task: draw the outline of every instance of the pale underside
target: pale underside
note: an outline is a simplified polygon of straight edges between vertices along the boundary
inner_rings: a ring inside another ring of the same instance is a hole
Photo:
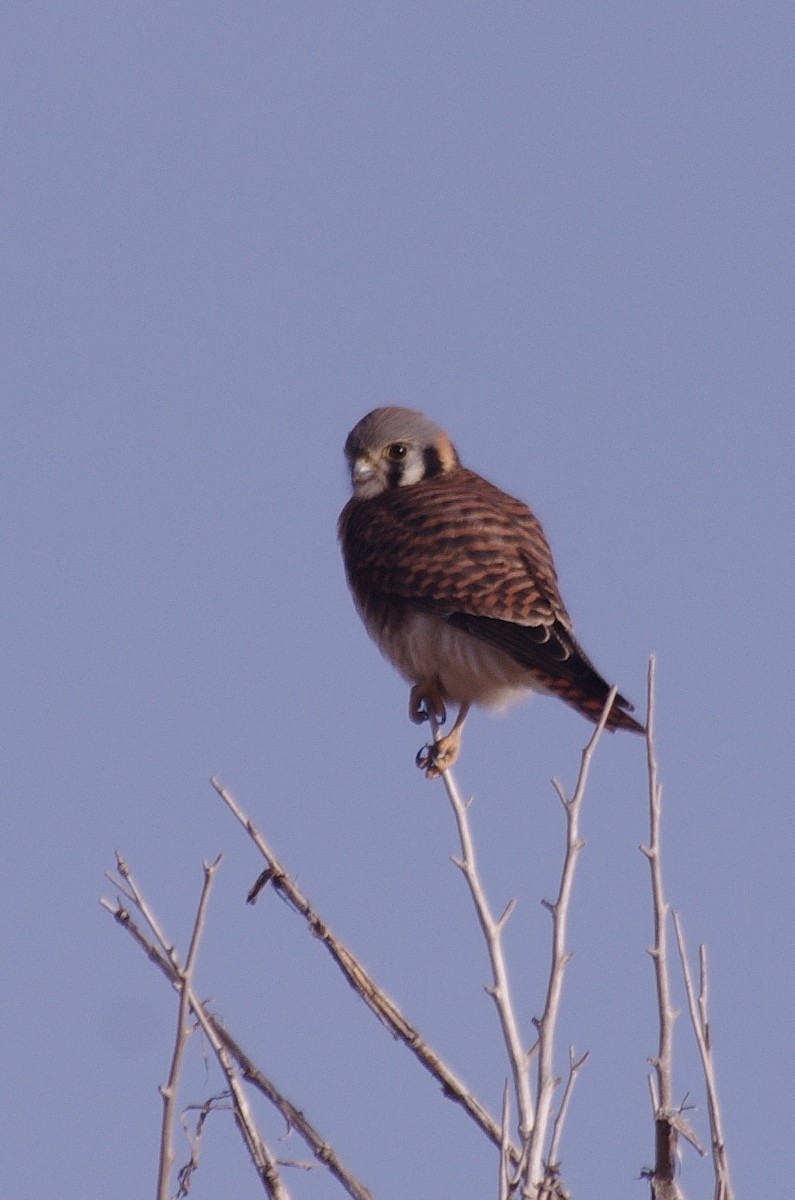
[[[526,696],[529,690],[544,691],[530,672],[499,649],[449,624],[443,618],[416,612],[407,614],[402,622],[385,626],[361,612],[363,619],[371,635],[383,654],[409,682],[416,684],[434,678],[438,679],[444,699],[460,705],[474,703],[498,710]]]

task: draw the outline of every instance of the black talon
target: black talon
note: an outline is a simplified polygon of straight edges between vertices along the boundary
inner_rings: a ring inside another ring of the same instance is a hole
[[[447,717],[446,710],[443,705],[440,709],[433,710],[429,702],[425,700],[422,706],[422,721],[431,721],[432,717],[440,726],[445,724]]]
[[[438,766],[439,750],[439,746],[437,742],[423,746],[418,752],[415,759],[416,766],[423,771],[428,779],[434,779],[439,777],[442,772]]]

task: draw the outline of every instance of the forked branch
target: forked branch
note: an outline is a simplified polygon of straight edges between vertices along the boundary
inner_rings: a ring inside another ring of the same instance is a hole
[[[679,955],[683,973],[690,1017],[694,1031],[704,1073],[707,1095],[715,1186],[714,1200],[733,1200],[733,1196],[716,1082],[708,1012],[708,983],[706,949],[702,944],[699,949],[699,992],[696,996],[679,915],[673,912],[673,919]]]
[[[664,894],[660,839],[662,789],[659,782],[655,748],[654,659],[652,655],[649,665],[647,693],[647,752],[649,819],[650,833],[648,845],[639,847],[650,865],[655,944],[648,950],[654,965],[659,1026],[657,1054],[651,1061],[655,1071],[656,1085],[653,1089],[655,1124],[655,1165],[649,1176],[653,1200],[681,1200],[681,1193],[675,1179],[676,1172],[679,1117],[674,1107],[672,1074],[674,1025],[677,1013],[672,1006],[667,953],[667,923],[669,907]]]
[[[174,1162],[173,1133],[179,1075],[190,1032],[189,1020],[192,977],[204,924],[205,914],[213,879],[221,860],[220,854],[213,863],[203,863],[204,879],[184,968],[179,968],[173,950],[169,956],[176,971],[180,996],[176,1034],[168,1080],[160,1089],[163,1101],[157,1195],[159,1200],[169,1200],[171,1174]]]
[[[464,875],[486,945],[492,973],[492,981],[488,990],[495,1004],[508,1058],[518,1112],[520,1137],[523,1145],[528,1141],[535,1122],[535,1110],[528,1070],[528,1053],[520,1035],[502,942],[502,933],[513,907],[510,903],[500,917],[494,917],[479,876],[473,839],[468,815],[469,803],[462,799],[452,772],[448,769],[442,772],[441,777],[453,810],[457,828],[461,853],[454,861]],[[438,740],[438,724],[434,716],[430,714],[433,741]]]
[[[378,985],[353,954],[332,931],[297,886],[251,819],[242,809],[232,795],[215,777],[210,782],[219,796],[246,831],[266,861],[266,870],[248,894],[253,900],[266,883],[303,918],[312,934],[324,945],[352,988],[393,1035],[403,1042],[433,1077],[437,1079],[446,1095],[463,1108],[498,1148],[503,1143],[500,1123],[494,1119],[410,1023],[395,1003]],[[512,1158],[518,1159],[517,1147],[511,1147]]]
[[[685,1138],[702,1156],[704,1152],[684,1115],[682,1108],[674,1106],[672,1076],[674,1023],[678,1014],[672,1005],[669,978],[667,924],[670,909],[664,893],[660,847],[661,803],[662,791],[658,778],[655,749],[654,696],[654,675],[655,661],[652,655],[649,666],[648,689],[647,751],[648,755],[650,832],[649,845],[640,847],[650,863],[655,934],[655,942],[650,951],[655,970],[659,1026],[659,1043],[657,1056],[651,1060],[655,1070],[654,1086],[650,1082],[655,1118],[655,1166],[648,1174],[654,1200],[681,1200],[681,1192],[676,1181],[677,1145],[679,1137]],[[715,1181],[715,1200],[733,1200],[717,1095],[707,1013],[707,982],[705,949],[701,947],[701,981],[698,1000],[695,995],[679,917],[674,912],[673,919],[691,1019],[701,1057],[707,1091]]]
[[[220,1018],[211,1012],[185,981],[185,971],[172,944],[166,939],[150,907],[134,880],[127,864],[119,856],[120,879],[109,878],[142,915],[153,935],[146,935],[133,919],[128,908],[119,902],[103,899],[99,902],[133,938],[146,955],[187,999],[188,1003],[216,1056],[230,1094],[235,1121],[270,1200],[290,1200],[279,1174],[277,1161],[257,1129],[236,1069],[273,1104],[290,1127],[295,1129],[304,1140],[317,1160],[333,1175],[353,1200],[373,1200],[372,1194],[343,1164],[334,1150],[320,1135],[302,1113],[255,1064],[224,1026]]]
[[[608,696],[600,718],[587,745],[582,752],[580,768],[573,795],[569,799],[559,781],[552,780],[564,809],[566,820],[566,845],[558,894],[553,904],[547,905],[552,917],[552,955],[544,1011],[538,1023],[538,1056],[536,1078],[538,1117],[529,1142],[527,1184],[531,1187],[539,1185],[550,1170],[558,1172],[549,1144],[554,1094],[559,1082],[554,1072],[554,1050],[566,968],[571,957],[566,944],[569,913],[577,861],[585,843],[580,836],[580,818],[592,760],[603,732],[617,692],[614,686]],[[553,1142],[559,1143],[563,1120],[570,1096],[568,1086],[552,1134]],[[575,1070],[570,1070],[569,1083],[572,1087],[583,1058]]]
[[[554,1048],[566,967],[571,956],[566,946],[567,925],[577,859],[584,844],[579,834],[579,820],[592,759],[617,693],[614,687],[608,696],[601,717],[582,755],[580,770],[571,800],[557,781],[553,781],[566,815],[566,845],[559,889],[554,903],[547,903],[553,922],[551,965],[542,1017],[537,1021],[538,1039],[532,1051],[525,1048],[519,1030],[502,942],[503,929],[513,907],[512,901],[498,919],[494,916],[480,879],[469,818],[469,802],[463,801],[451,770],[445,770],[441,776],[454,813],[462,855],[456,861],[466,880],[486,946],[492,972],[492,982],[489,991],[495,1003],[506,1050],[518,1113],[522,1156],[511,1188],[530,1198],[543,1195],[546,1182],[557,1188],[557,1168],[555,1164],[565,1117],[576,1076],[587,1055],[577,1060],[570,1054],[570,1072],[561,1105],[553,1124],[553,1099],[559,1081],[554,1074]],[[535,1053],[537,1060],[535,1096],[531,1084],[530,1063]],[[438,739],[438,725],[433,714],[429,714],[433,739]]]

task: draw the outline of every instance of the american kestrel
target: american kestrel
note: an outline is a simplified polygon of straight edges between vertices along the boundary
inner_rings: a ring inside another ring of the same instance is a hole
[[[610,689],[574,638],[571,621],[561,597],[551,552],[540,524],[527,506],[461,465],[456,451],[444,431],[418,411],[388,406],[371,411],[351,431],[345,444],[354,493],[339,517],[339,534],[348,582],[359,614],[380,651],[412,685],[409,706],[410,718],[418,724],[432,714],[443,725],[448,701],[460,706],[451,730],[418,755],[418,763],[431,779],[452,765],[458,756],[463,725],[472,703],[501,708],[531,690],[557,695],[593,722],[600,719]],[[633,705],[617,694],[606,727],[644,733],[643,727],[629,715]]]

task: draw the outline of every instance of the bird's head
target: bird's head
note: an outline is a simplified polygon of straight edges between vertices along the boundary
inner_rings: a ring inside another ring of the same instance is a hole
[[[345,444],[345,454],[349,464],[354,495],[358,499],[370,499],[392,488],[412,485],[452,470],[460,465],[457,452],[442,429],[419,412],[401,407],[384,407],[375,409],[364,417],[349,434]]]

